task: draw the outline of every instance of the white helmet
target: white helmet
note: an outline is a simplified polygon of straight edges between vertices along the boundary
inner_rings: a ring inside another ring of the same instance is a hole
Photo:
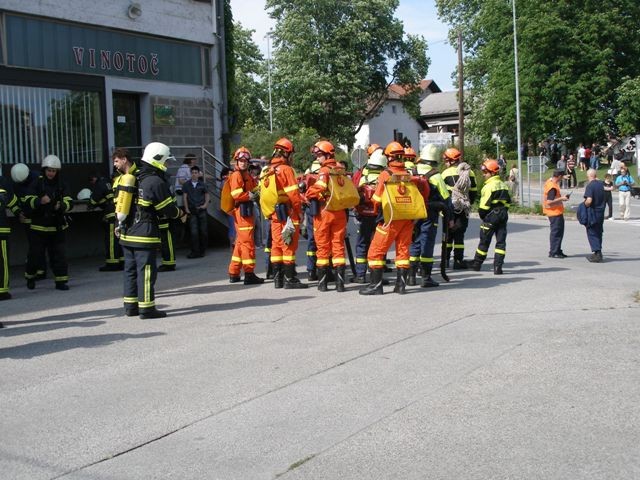
[[[77,196],[77,200],[89,200],[91,197],[92,193],[90,189],[88,188],[84,188],[78,192]]]
[[[57,169],[57,170],[61,169],[61,162],[59,158],[55,155],[47,155],[42,161],[42,165],[41,163],[42,168],[48,168]]]
[[[433,144],[426,144],[420,152],[420,160],[430,162],[438,162],[438,148]]]
[[[167,168],[165,162],[169,159],[174,159],[170,152],[169,146],[159,142],[151,142],[145,148],[141,160],[153,166],[162,171],[166,171]]]
[[[30,171],[27,165],[23,163],[13,165],[11,169],[11,176],[12,180],[16,183],[22,183],[28,178]]]
[[[371,166],[378,166],[383,168],[387,168],[388,161],[382,149],[376,149],[372,154],[368,160],[367,164]]]

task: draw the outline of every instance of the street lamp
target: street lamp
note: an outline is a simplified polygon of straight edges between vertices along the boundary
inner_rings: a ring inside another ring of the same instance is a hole
[[[518,56],[516,20],[516,6],[515,4],[516,0],[511,0],[512,5],[513,21],[514,52],[515,83],[516,107],[517,136],[518,162],[518,169],[521,179],[522,177],[522,162],[521,139],[520,107],[519,90]],[[519,180],[518,185],[520,203],[522,204],[523,194],[523,184]]]
[[[271,76],[271,63],[270,42],[271,36],[273,33],[270,29],[265,36],[267,40],[267,54],[268,76],[268,86],[269,108],[269,113],[270,133],[274,132],[273,131],[273,124],[272,101]]]

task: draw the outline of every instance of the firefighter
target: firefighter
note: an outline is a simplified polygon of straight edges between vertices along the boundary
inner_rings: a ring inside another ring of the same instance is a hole
[[[307,190],[307,197],[310,201],[312,206],[309,210],[313,216],[313,227],[317,248],[317,257],[318,291],[327,291],[327,284],[331,267],[335,268],[335,275],[336,291],[345,292],[345,242],[348,214],[347,210],[342,209],[336,210],[328,210],[327,203],[331,194],[329,187],[331,173],[333,169],[339,169],[344,173],[344,167],[339,167],[335,158],[335,148],[329,141],[321,140],[315,144],[312,150],[321,167],[318,173],[318,180]]]
[[[139,316],[143,319],[166,317],[166,312],[157,310],[155,304],[154,286],[157,276],[156,251],[160,244],[159,217],[172,219],[184,216],[184,212],[178,208],[165,180],[166,162],[171,156],[169,147],[161,143],[153,142],[145,147],[142,157],[142,164],[139,170],[134,168],[134,176],[126,159],[117,161],[123,166],[118,168],[122,173],[128,172],[118,179],[118,190],[116,212],[118,221],[117,234],[124,253],[124,300],[125,316]],[[130,201],[130,207],[125,206]]]
[[[307,262],[308,280],[313,281],[318,280],[317,267],[317,247],[314,230],[314,218],[310,211],[309,204],[307,200],[306,193],[311,186],[317,181],[321,163],[315,156],[314,151],[315,146],[310,149],[314,158],[310,166],[305,172],[303,176],[299,179],[298,184],[303,202],[304,222],[304,229],[303,236],[306,235],[307,245],[307,252],[306,250]]]
[[[478,210],[482,222],[480,228],[480,239],[472,265],[473,271],[479,271],[486,257],[494,233],[496,237],[494,255],[494,275],[503,275],[502,267],[506,253],[506,247],[508,212],[511,201],[508,187],[501,179],[499,175],[500,169],[498,162],[492,158],[483,162],[481,168],[484,179]]]
[[[275,144],[268,171],[263,175],[261,187],[261,208],[270,210],[272,244],[270,260],[273,265],[275,288],[298,289],[307,288],[307,285],[300,282],[296,275],[295,258],[299,237],[299,227],[302,210],[300,196],[294,170],[290,165],[294,152],[294,146],[288,138],[281,138]],[[275,199],[265,193],[271,188],[276,191]]]
[[[409,248],[411,243],[413,226],[413,220],[407,219],[401,219],[395,220],[391,219],[386,223],[382,220],[378,221],[373,239],[369,248],[367,258],[371,276],[370,283],[358,292],[362,295],[378,295],[383,294],[382,282],[385,263],[385,255],[392,243],[396,242],[396,257],[395,262],[397,273],[394,293],[405,294],[407,275],[409,264]],[[391,197],[388,193],[386,182],[394,176],[399,176],[403,178],[410,178],[404,164],[404,149],[400,143],[392,142],[385,148],[384,153],[388,161],[388,168],[379,175],[376,189],[372,197],[376,209],[380,208],[384,195]]]
[[[9,292],[9,272],[8,249],[8,238],[11,232],[10,226],[6,211],[8,208],[16,216],[21,216],[21,211],[19,201],[8,182],[5,183],[4,178],[0,176],[0,301],[7,300],[12,298]],[[0,328],[4,327],[0,321]]]
[[[417,158],[417,154],[412,147],[404,147],[404,158],[405,168],[409,171],[415,171],[416,165],[415,163]]]
[[[68,290],[68,266],[65,249],[66,231],[68,225],[65,213],[72,209],[71,198],[67,193],[67,188],[60,179],[61,161],[56,155],[47,155],[42,162],[42,173],[37,180],[33,193],[27,195],[25,208],[31,220],[32,241],[29,248],[25,273],[28,289],[34,289],[38,268],[47,254],[54,276],[55,288],[59,290]]]
[[[20,216],[20,221],[24,226],[29,249],[32,244],[34,234],[31,228],[31,220],[26,213],[27,207],[25,207],[28,197],[34,193],[40,175],[35,171],[30,170],[26,164],[20,163],[12,166],[11,171],[12,189],[18,200],[23,213]],[[46,278],[46,255],[39,260],[40,263],[37,267],[35,281],[41,280]]]
[[[461,152],[455,148],[447,148],[443,154],[443,160],[447,168],[442,173],[442,177],[451,195],[453,210],[453,225],[449,230],[447,238],[447,255],[446,262],[448,266],[452,249],[454,259],[453,270],[467,269],[468,265],[464,258],[464,238],[468,225],[468,220],[471,207],[477,196],[477,187],[475,174],[468,164],[462,161]]]
[[[422,273],[421,287],[426,288],[440,286],[431,276],[434,260],[433,256],[438,225],[439,216],[441,212],[446,223],[450,217],[452,209],[448,190],[437,168],[437,147],[432,144],[428,144],[421,150],[419,160],[415,168],[416,175],[428,181],[430,185],[428,203],[428,215],[426,219],[416,221],[414,229],[415,237],[410,249],[410,266],[407,285],[416,285],[416,274],[419,269]]]
[[[360,203],[355,207],[356,217],[358,224],[358,230],[356,240],[356,276],[349,278],[351,282],[366,284],[367,258],[368,251],[375,231],[377,214],[375,208],[372,198],[377,186],[379,177],[382,172],[387,166],[387,159],[382,150],[377,144],[372,144],[367,151],[372,151],[367,163],[359,173],[359,175],[354,176],[354,181],[360,194]]]
[[[122,251],[118,241],[115,235],[115,205],[113,188],[110,181],[95,174],[90,177],[90,182],[92,185],[91,195],[89,201],[89,208],[99,208],[103,213],[102,219],[103,233],[103,237],[105,252],[105,264],[97,269],[102,272],[115,271],[119,271],[123,270]]]
[[[236,206],[231,213],[234,219],[237,235],[230,263],[228,268],[230,283],[240,282],[240,271],[244,270],[244,285],[261,284],[265,281],[254,274],[256,262],[254,235],[255,221],[254,210],[254,201],[258,196],[258,182],[250,175],[248,170],[251,153],[246,147],[239,147],[232,156],[236,164],[234,171],[229,176],[230,193]]]

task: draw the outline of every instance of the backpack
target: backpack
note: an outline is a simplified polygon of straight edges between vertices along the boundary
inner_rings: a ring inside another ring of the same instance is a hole
[[[427,212],[424,199],[419,189],[411,180],[409,175],[392,175],[385,183],[385,191],[381,199],[383,215],[385,224],[389,224],[392,220],[414,220],[426,218]]]
[[[343,169],[335,169],[331,168],[329,174],[328,190],[330,195],[325,208],[329,211],[338,211],[354,207],[360,203],[360,197],[358,191],[354,184]]]
[[[278,189],[276,180],[275,169],[270,168],[263,171],[260,178],[260,206],[262,214],[266,218],[270,218],[275,211],[276,204],[278,203]]]
[[[235,201],[232,196],[230,186],[229,175],[225,180],[221,193],[220,200],[220,204],[221,210],[230,215],[235,208]]]

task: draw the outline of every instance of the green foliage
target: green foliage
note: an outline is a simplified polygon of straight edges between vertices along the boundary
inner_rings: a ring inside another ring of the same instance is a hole
[[[616,119],[621,135],[630,135],[640,133],[640,76],[631,79],[627,79],[618,87],[617,92],[618,96],[617,100],[618,114]]]
[[[389,83],[415,86],[426,75],[429,62],[426,56],[426,41],[421,37],[404,35],[403,24],[393,15],[399,4],[398,0],[267,0],[266,6],[277,23],[273,37],[275,46],[273,82],[274,90],[274,119],[280,128],[294,132],[303,126],[315,129],[319,134],[337,143],[351,145],[354,136],[368,115],[374,112],[384,99]]]
[[[640,62],[630,61],[640,54],[640,3],[635,0],[560,0],[556,1],[516,0],[522,133],[523,142],[530,138],[540,140],[552,135],[569,139],[570,145],[603,139],[608,132],[616,133],[617,97],[621,92],[617,90],[625,77],[636,78],[640,73]],[[515,148],[516,128],[512,2],[503,0],[436,0],[440,16],[454,27],[462,29],[465,48],[465,80],[471,93],[468,98],[473,115],[470,125],[471,131],[488,145],[488,137],[496,128],[509,148]]]

